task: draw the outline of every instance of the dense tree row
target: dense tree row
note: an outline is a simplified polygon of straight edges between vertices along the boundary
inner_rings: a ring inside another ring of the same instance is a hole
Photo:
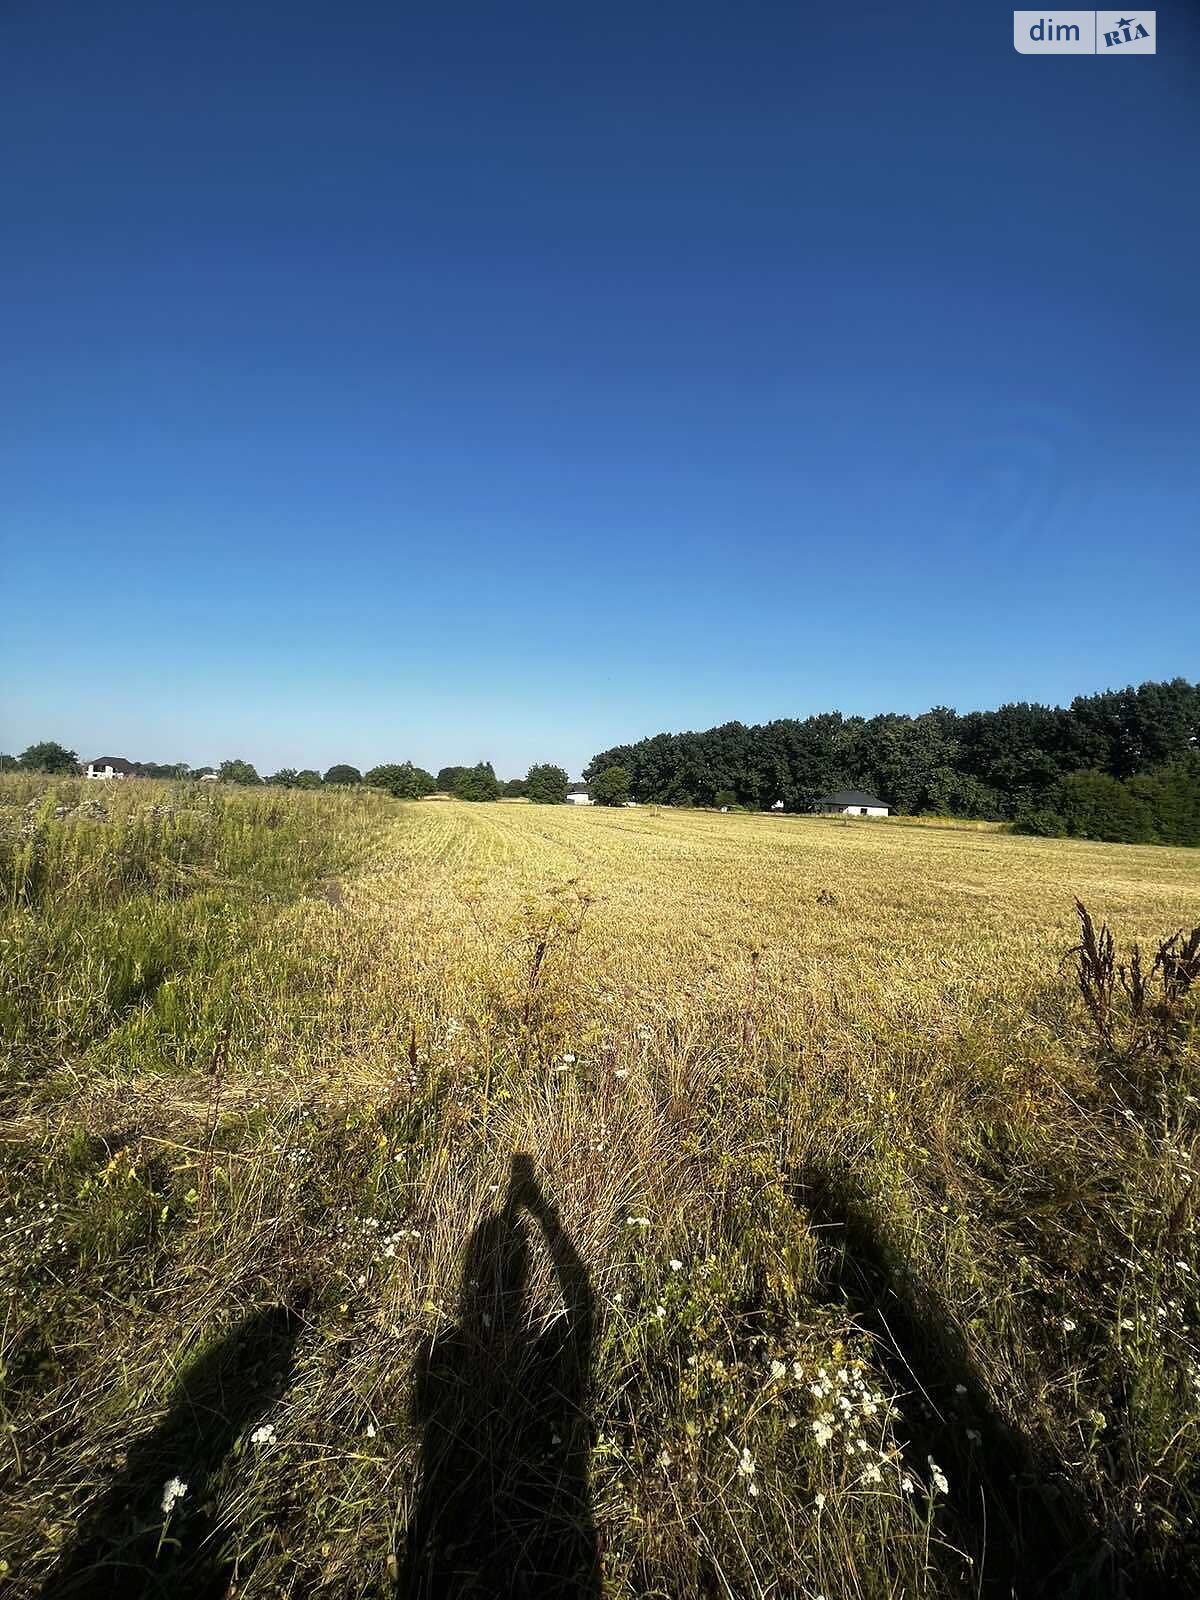
[[[832,713],[753,726],[733,722],[702,732],[662,734],[597,754],[584,773],[590,781],[611,767],[627,771],[634,799],[699,806],[730,802],[764,809],[782,800],[787,810],[803,809],[824,792],[857,786],[876,793],[897,811],[1012,820],[1052,810],[1068,796],[1059,786],[1075,773],[1098,773],[1120,783],[1184,760],[1195,750],[1200,733],[1200,685],[1179,679],[1076,698],[1067,708],[1020,703],[963,715],[941,706],[915,717],[888,713],[869,719]]]

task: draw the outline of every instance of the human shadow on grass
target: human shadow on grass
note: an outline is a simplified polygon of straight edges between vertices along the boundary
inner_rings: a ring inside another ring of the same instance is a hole
[[[231,1578],[207,1503],[213,1477],[240,1437],[260,1422],[288,1385],[307,1295],[300,1292],[287,1304],[261,1309],[247,1316],[185,1371],[162,1422],[132,1447],[126,1465],[82,1523],[74,1542],[56,1565],[42,1589],[42,1600],[223,1600]]]
[[[415,1403],[423,1434],[419,1496],[409,1531],[398,1593],[406,1600],[534,1600],[598,1600],[601,1590],[599,1560],[588,1490],[589,1423],[586,1411],[595,1306],[586,1270],[555,1209],[538,1184],[529,1156],[515,1155],[504,1205],[478,1225],[467,1249],[457,1325],[426,1351],[416,1372]],[[535,1225],[553,1265],[564,1311],[539,1327],[529,1290],[534,1233]]]
[[[948,1585],[995,1600],[1108,1600],[1136,1592],[1075,1486],[1060,1466],[1040,1455],[1030,1440],[997,1411],[958,1331],[872,1226],[865,1204],[826,1174],[808,1173],[796,1186],[796,1202],[807,1213],[821,1247],[826,1292],[843,1300],[873,1341],[877,1360],[896,1392],[903,1393],[901,1435],[906,1468],[928,1483],[933,1458],[949,1480],[947,1535],[972,1559],[969,1566],[950,1549],[930,1550]]]

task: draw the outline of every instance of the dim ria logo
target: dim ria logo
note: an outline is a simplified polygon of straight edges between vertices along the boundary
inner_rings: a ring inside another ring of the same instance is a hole
[[[1014,46],[1017,52],[1027,54],[1145,55],[1156,53],[1156,12],[1061,11],[1054,14],[1032,11],[1014,11]]]

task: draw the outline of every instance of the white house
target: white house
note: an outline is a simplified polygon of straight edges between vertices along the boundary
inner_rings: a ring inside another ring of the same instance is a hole
[[[567,803],[577,805],[589,805],[593,804],[587,784],[583,783],[574,783],[569,786],[567,797]]]
[[[860,790],[838,791],[813,801],[811,809],[814,813],[882,817],[889,816],[889,807],[877,797]]]
[[[111,756],[102,756],[88,763],[85,770],[85,778],[100,780],[123,779],[137,776],[136,771],[133,765],[125,759]]]

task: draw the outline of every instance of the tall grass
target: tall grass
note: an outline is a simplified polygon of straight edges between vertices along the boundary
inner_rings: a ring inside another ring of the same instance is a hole
[[[165,1593],[211,1581],[241,1595],[380,1595],[412,1581],[408,1535],[427,1509],[431,1428],[472,1442],[486,1411],[492,1500],[546,1490],[583,1451],[590,1503],[558,1516],[594,1531],[609,1595],[884,1596],[1182,1593],[1195,1588],[1200,1471],[1195,990],[1176,981],[1169,1021],[1133,1052],[1129,993],[1115,977],[1106,1033],[1086,1001],[1076,896],[1113,930],[1112,972],[1196,920],[1198,862],[1187,852],[1049,842],[989,833],[796,825],[702,813],[397,804],[370,797],[147,785],[37,787],[19,779],[3,790],[3,1016],[9,1048],[0,1224],[5,1475],[0,1544],[13,1594],[64,1593],[110,1556],[119,1523]],[[486,1408],[502,1376],[532,1392],[532,1352],[578,1318],[553,1251],[560,1236],[587,1280],[590,1364],[559,1421],[530,1435]],[[487,1333],[472,1324],[472,1240],[495,1235],[520,1152],[530,1152],[551,1228],[529,1227],[528,1295],[490,1288]],[[174,1477],[189,1486],[166,1513],[162,1493]],[[431,1412],[429,1371],[449,1372]],[[446,1364],[469,1335],[472,1360]]]

